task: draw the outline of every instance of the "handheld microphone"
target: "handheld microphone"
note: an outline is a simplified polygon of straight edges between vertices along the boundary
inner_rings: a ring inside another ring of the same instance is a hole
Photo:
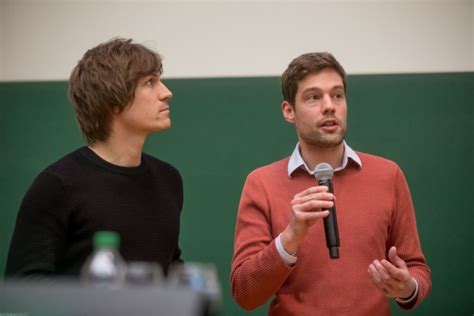
[[[332,208],[328,209],[329,215],[323,219],[324,223],[324,227],[327,246],[329,250],[330,258],[333,259],[339,258],[339,248],[340,244],[338,230],[336,214],[336,208],[335,203]],[[334,193],[332,182],[332,179],[334,172],[331,166],[327,163],[321,163],[316,166],[315,171],[315,176],[317,181],[319,185],[323,185],[328,187],[330,193]]]

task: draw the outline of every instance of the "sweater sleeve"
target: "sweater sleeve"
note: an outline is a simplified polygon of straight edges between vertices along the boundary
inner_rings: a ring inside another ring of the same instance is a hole
[[[394,210],[392,222],[392,227],[390,227],[390,233],[387,246],[387,250],[392,246],[396,246],[398,255],[405,261],[412,277],[418,281],[419,290],[417,298],[408,304],[397,303],[402,309],[412,309],[423,301],[429,293],[431,289],[431,284],[430,269],[426,263],[422,250],[417,229],[415,214],[410,192],[405,178],[401,170],[397,168],[395,182]]]
[[[5,274],[8,277],[39,277],[54,274],[57,260],[63,249],[64,242],[66,238],[65,230],[65,215],[61,207],[64,196],[64,191],[63,186],[59,178],[47,172],[42,172],[35,180],[23,199],[18,213],[7,260]]]
[[[180,214],[181,214],[183,207],[183,181],[181,175],[177,169],[174,169],[174,170],[176,174],[176,180],[177,186],[176,184],[177,199],[179,206],[179,210]],[[182,252],[182,251],[179,245],[179,242],[177,242],[175,250],[172,257],[172,263],[183,263],[183,259],[181,258]],[[179,236],[180,226],[179,224],[178,230],[178,234]]]
[[[292,267],[288,267],[283,261],[277,250],[272,232],[270,220],[270,212],[266,193],[256,177],[256,173],[252,173],[245,182],[240,202],[236,225],[234,247],[234,254],[232,262],[231,283],[233,297],[240,306],[247,310],[252,310],[264,304],[281,286],[292,271]]]

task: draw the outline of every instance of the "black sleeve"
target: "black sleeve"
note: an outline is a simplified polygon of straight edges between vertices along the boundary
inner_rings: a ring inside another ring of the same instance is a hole
[[[183,204],[183,183],[182,178],[178,170],[176,170],[177,178],[177,197],[179,208],[179,212],[181,213],[182,212]],[[173,253],[172,263],[182,263],[183,261],[181,258],[181,250],[178,241],[174,254]],[[179,231],[180,230],[180,226],[179,225],[178,230]]]
[[[28,277],[49,275],[55,273],[57,261],[63,251],[65,239],[66,223],[66,216],[65,211],[62,206],[64,199],[64,188],[59,178],[44,170],[35,180],[23,199],[19,210],[6,264],[5,277]]]

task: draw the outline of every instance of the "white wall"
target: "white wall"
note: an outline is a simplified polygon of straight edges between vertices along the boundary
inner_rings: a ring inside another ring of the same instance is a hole
[[[3,37],[4,23],[4,4],[3,0],[0,0],[0,82],[3,77],[3,57],[4,45],[5,45]]]
[[[159,51],[164,57],[165,77],[203,77],[280,75],[291,59],[304,52],[326,50],[332,52],[349,73],[395,73],[420,72],[474,71],[473,0],[445,0],[313,1],[298,2],[290,1],[213,1],[105,0],[3,0],[3,37],[0,37],[1,49],[0,80],[64,80],[85,51],[98,43],[116,36],[130,37]]]

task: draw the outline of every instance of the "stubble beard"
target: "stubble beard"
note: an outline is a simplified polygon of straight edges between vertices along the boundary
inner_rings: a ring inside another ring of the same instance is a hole
[[[327,148],[336,147],[340,145],[344,141],[346,134],[346,128],[341,126],[341,131],[336,133],[327,133],[321,132],[317,129],[308,133],[304,133],[300,134],[301,140],[307,144],[313,146]]]

